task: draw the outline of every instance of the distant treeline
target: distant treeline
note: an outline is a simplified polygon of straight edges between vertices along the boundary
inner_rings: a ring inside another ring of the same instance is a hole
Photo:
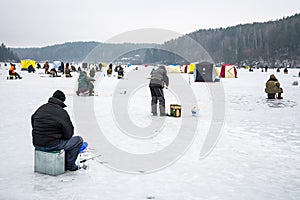
[[[40,62],[47,61],[57,61],[55,60],[61,61],[70,62],[68,61],[80,62],[97,46],[101,43],[98,42],[67,42],[69,43],[60,44],[38,48],[14,48],[13,51],[22,59],[32,59]]]
[[[12,51],[8,48],[6,47],[4,43],[2,43],[0,47],[0,62],[19,62],[20,60],[18,56]]]
[[[56,60],[72,62],[79,62],[83,60],[92,52],[95,62],[98,58],[102,61],[106,61],[113,57],[120,56],[120,50],[129,47],[139,52],[130,52],[130,55],[122,55],[123,59],[118,59],[126,62],[131,61],[143,63],[160,63],[169,64],[186,62],[186,58],[190,61],[197,61],[202,59],[196,56],[201,54],[194,52],[198,49],[189,49],[190,41],[186,38],[191,38],[202,46],[211,57],[214,62],[218,63],[222,62],[236,64],[250,63],[254,61],[259,61],[267,63],[273,63],[288,60],[300,64],[300,14],[278,20],[261,23],[255,23],[242,25],[238,25],[233,27],[203,30],[199,30],[175,39],[168,41],[161,45],[157,45],[121,44],[111,45],[105,44],[101,44],[100,52],[92,51],[95,47],[99,46],[99,42],[73,42],[57,45],[40,48],[11,49],[18,55],[20,59],[33,59],[39,61],[52,61]],[[175,53],[180,51],[183,53],[180,56]],[[168,49],[175,50],[168,53]],[[136,45],[136,48],[132,48],[132,45]],[[145,49],[150,47],[154,47],[151,49]]]
[[[177,39],[174,39],[165,43],[164,45],[169,45],[176,46],[177,43],[178,48],[183,45],[179,43],[185,37],[190,37],[199,43],[208,52],[215,62],[240,63],[249,60],[263,60],[267,61],[282,60],[288,59],[289,60],[300,60],[300,14],[296,14],[296,15],[275,21],[271,21],[263,23],[255,23],[242,25],[238,25],[233,27],[204,30],[199,30]]]

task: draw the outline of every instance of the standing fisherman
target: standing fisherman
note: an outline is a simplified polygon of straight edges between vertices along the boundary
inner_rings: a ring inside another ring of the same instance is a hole
[[[160,116],[166,116],[165,107],[165,100],[163,90],[163,89],[165,85],[167,90],[169,83],[169,79],[167,75],[167,71],[165,67],[166,66],[159,66],[159,68],[151,72],[151,78],[150,83],[149,85],[152,99],[151,102],[151,111],[153,115],[153,116],[157,116],[157,104],[159,100],[159,106]]]

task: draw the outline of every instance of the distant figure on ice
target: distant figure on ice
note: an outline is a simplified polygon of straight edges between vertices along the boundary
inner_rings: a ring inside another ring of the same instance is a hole
[[[58,90],[54,92],[53,96],[49,98],[48,102],[37,109],[35,113],[31,116],[32,134],[32,141],[34,146],[36,150],[45,151],[54,151],[64,149],[66,157],[65,160],[65,170],[74,171],[78,170],[78,167],[75,163],[83,143],[83,139],[79,136],[73,136],[74,132],[74,128],[70,118],[66,110],[63,109],[67,106],[64,103],[65,99],[65,95],[62,91]]]
[[[44,67],[43,67],[45,71],[45,74],[49,74],[49,65],[48,60],[46,63],[45,61]]]
[[[52,68],[49,73],[51,75],[54,77],[58,77],[58,73],[56,69],[54,68]]]
[[[99,63],[98,67],[99,65],[99,71],[102,72],[102,67],[103,67],[102,63]]]
[[[284,74],[288,74],[288,70],[286,66],[284,69]]]
[[[109,78],[112,74],[112,69],[113,65],[111,64],[110,64],[107,70],[107,76],[109,76]]]
[[[278,94],[277,99],[282,99],[281,94],[283,93],[283,89],[281,87],[280,89],[280,84],[274,74],[271,74],[269,79],[266,83],[266,86],[265,91],[268,95],[268,99],[275,99],[276,95],[277,92]]]
[[[280,72],[280,68],[276,68],[278,69],[275,71],[279,73]]]
[[[58,71],[62,73],[63,74],[64,74],[64,70],[65,66],[64,67],[64,62],[61,62],[61,64],[58,68]]]
[[[65,73],[65,77],[72,77],[70,68],[69,67],[69,63],[66,63],[65,70],[64,69]]]
[[[74,65],[71,65],[71,71],[76,72],[76,69]]]
[[[163,89],[165,85],[167,90],[169,83],[169,79],[167,75],[167,71],[165,67],[166,66],[159,66],[158,69],[154,70],[151,74],[151,78],[150,83],[149,85],[152,99],[151,102],[151,111],[153,115],[153,116],[157,116],[157,104],[159,100],[159,104],[160,116],[166,116],[165,107],[165,100],[163,90]]]
[[[94,96],[94,86],[93,81],[95,81],[95,79],[88,77],[85,71],[81,71],[78,79],[78,91],[77,89],[76,93],[79,97],[80,93],[87,93],[88,91],[89,96]]]
[[[114,70],[114,72],[118,72],[118,71],[121,66],[122,65],[117,65]]]
[[[28,70],[28,74],[29,73],[33,72],[34,74],[35,70],[34,67],[31,65],[30,65],[27,70]]]
[[[40,69],[41,67],[40,63],[38,61],[37,63],[37,69]]]
[[[93,66],[89,73],[90,77],[92,77],[92,79],[95,75],[96,71],[94,67]]]
[[[118,79],[122,79],[124,75],[124,70],[122,66],[119,66],[118,69],[117,74],[118,72]]]
[[[265,67],[265,72],[267,72],[268,68],[267,64]]]
[[[300,72],[299,70],[298,77],[300,77]]]
[[[20,75],[16,72],[15,71],[16,67],[15,69],[15,64],[11,64],[11,67],[9,69],[9,74],[10,76],[14,76],[15,78],[22,79],[22,77],[20,77]]]

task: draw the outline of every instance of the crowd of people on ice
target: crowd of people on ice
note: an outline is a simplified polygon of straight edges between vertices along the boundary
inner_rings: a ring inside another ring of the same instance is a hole
[[[79,136],[74,136],[74,128],[70,116],[64,108],[67,106],[64,103],[66,96],[62,91],[58,90],[57,89],[49,99],[47,103],[38,108],[31,117],[32,133],[32,142],[36,150],[49,152],[52,151],[64,149],[66,157],[65,160],[65,170],[74,171],[78,170],[80,167],[75,163],[82,147],[84,139]],[[71,72],[79,72],[78,81],[78,88],[76,93],[79,97],[82,94],[92,96],[94,95],[94,86],[95,76],[97,71],[102,71],[102,66],[94,67],[82,70],[79,66],[77,70],[74,66],[70,66],[69,63],[64,64],[62,61],[61,64],[57,69],[53,68],[49,70],[50,66],[46,61],[43,67],[45,74],[48,74],[54,77],[59,76],[58,73],[62,73],[67,77],[73,77]],[[153,116],[167,116],[166,110],[164,93],[163,89],[168,89],[169,83],[169,79],[166,67],[162,65],[158,67],[153,68],[150,75],[149,87],[151,95],[151,112]],[[283,90],[278,80],[274,74],[271,74],[265,85],[265,91],[268,99],[282,99]],[[124,77],[124,68],[120,65],[113,66],[113,64],[109,64],[105,74],[109,77],[113,72],[117,73],[117,78],[120,79]],[[23,78],[15,71],[15,64],[11,64],[9,71],[9,75],[19,79]]]
[[[84,143],[84,139],[80,136],[74,136],[74,128],[70,116],[64,108],[67,106],[63,103],[66,99],[65,93],[57,89],[50,98],[47,103],[41,106],[35,111],[31,117],[32,133],[32,142],[35,150],[47,152],[55,151],[64,149],[65,155],[65,171],[76,171],[81,168],[76,162],[76,161]],[[161,66],[151,72],[151,77],[149,85],[151,96],[151,111],[154,117],[156,116],[159,110],[160,116],[166,116],[165,107],[165,101],[163,88],[168,88],[169,80],[165,66]],[[90,83],[96,79],[88,77],[86,71],[81,71],[78,80],[78,88],[77,95],[86,91],[92,96],[94,87]],[[116,66],[115,70],[118,74],[118,78],[123,77],[124,73],[122,66]],[[113,65],[110,65],[107,71],[112,70]],[[159,103],[159,109],[156,108]]]
[[[93,82],[96,80],[94,78],[96,74],[96,72],[102,72],[103,66],[102,62],[96,66],[94,65],[90,67],[81,68],[80,66],[76,69],[77,68],[73,65],[69,66],[71,65],[68,63],[64,64],[64,62],[61,62],[58,67],[54,67],[53,65],[50,70],[50,65],[48,61],[44,63],[43,67],[41,67],[40,63],[37,62],[34,68],[31,64],[27,69],[28,73],[32,73],[31,72],[35,73],[35,68],[40,69],[44,69],[44,74],[46,74],[50,76],[51,77],[60,77],[63,75],[69,78],[73,77],[71,72],[77,72],[79,73],[78,82],[78,91],[77,89],[76,93],[78,96],[82,94],[85,95],[93,96],[94,94],[94,86]],[[9,69],[9,75],[6,79],[22,79],[22,78],[19,73],[16,72],[16,65],[12,63]],[[122,79],[124,75],[124,69],[125,68],[120,65],[116,65],[114,69],[114,70],[117,74],[117,79]],[[109,77],[111,76],[113,72],[113,64],[109,64],[109,66],[106,72],[107,76]]]
[[[34,68],[31,64],[27,69],[29,73],[36,71],[35,67],[39,69],[43,68],[45,74],[48,74],[53,77],[60,77],[59,73],[67,77],[73,77],[71,72],[79,72],[78,84],[78,88],[76,93],[79,97],[82,94],[92,96],[94,95],[94,84],[96,72],[102,71],[103,67],[102,63],[96,66],[88,67],[81,69],[80,65],[76,70],[75,66],[68,63],[61,62],[59,66],[50,68],[48,61],[44,63],[43,67],[41,67],[40,63],[37,62]],[[166,85],[168,85],[168,81],[166,79],[166,74],[161,74],[162,70],[166,72],[166,69],[163,65],[156,70],[150,73],[155,78],[151,79],[151,84],[152,106],[151,104],[152,109],[155,109],[155,102],[159,101],[160,106],[164,105],[164,101],[161,96],[162,90],[157,85],[157,76],[162,76]],[[274,74],[271,74],[269,79],[266,83],[265,91],[267,94],[268,99],[273,99],[275,98],[282,99],[283,90],[280,86],[280,84]],[[121,80],[124,76],[124,68],[120,65],[116,65],[115,68],[111,62],[106,70],[106,74],[108,77],[112,76],[113,71],[117,73],[117,78]],[[22,79],[19,73],[16,72],[16,65],[12,63],[9,69],[9,75],[6,79]],[[269,67],[265,66],[264,68],[261,68],[262,72],[267,72]],[[283,72],[286,74],[288,73],[288,69],[284,68]],[[250,68],[249,71],[252,72],[254,68]],[[158,114],[152,110],[153,115]],[[279,67],[275,72],[280,72]],[[300,78],[300,71],[298,75]],[[89,76],[87,72],[87,71],[89,71]]]

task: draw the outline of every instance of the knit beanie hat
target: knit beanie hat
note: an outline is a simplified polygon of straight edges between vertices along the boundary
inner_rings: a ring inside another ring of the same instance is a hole
[[[62,101],[63,102],[64,102],[66,98],[64,93],[62,91],[58,90],[54,92],[53,97],[54,97]]]

